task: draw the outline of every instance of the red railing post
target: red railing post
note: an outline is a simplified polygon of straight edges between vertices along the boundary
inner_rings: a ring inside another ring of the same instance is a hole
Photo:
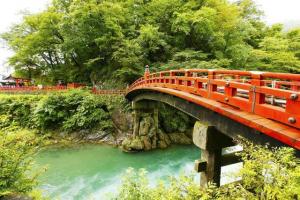
[[[240,82],[241,82],[240,77],[240,75],[234,75],[234,79],[236,79],[233,81]]]
[[[224,93],[226,97],[225,101],[229,101],[230,98],[236,95],[236,93],[237,89],[235,88],[230,87],[230,82],[228,82],[230,81],[226,82],[224,90]]]
[[[165,86],[165,84],[166,82],[164,78],[164,74],[165,73],[161,72],[159,74],[159,83],[163,85],[164,88]]]
[[[251,90],[249,94],[249,99],[251,103],[252,101],[252,106],[251,110],[254,114],[255,110],[255,106],[258,104],[262,104],[265,103],[265,94],[263,94],[256,92],[256,88],[262,86],[263,86],[262,77],[263,72],[251,72]]]
[[[145,68],[144,75],[145,83],[148,84],[149,83],[149,79],[150,73],[149,65],[146,65]]]
[[[296,82],[292,82],[291,89],[291,90],[295,92],[291,94],[289,98],[286,99],[286,112],[292,115],[290,117],[289,115],[288,122],[291,124],[295,124],[296,122],[298,123],[295,117],[296,116],[300,117],[300,101],[299,90],[298,86]]]
[[[208,94],[208,98],[210,98],[212,92],[216,91],[217,90],[217,86],[212,84],[211,83],[212,80],[215,79],[215,71],[213,70],[209,70],[208,73],[208,81],[207,86]]]
[[[185,86],[191,86],[191,80],[187,79],[190,77],[191,77],[191,71],[190,73],[187,69],[185,72],[185,78],[186,78],[185,82]]]
[[[297,82],[293,81],[295,82],[291,82],[291,90],[294,91],[299,91],[299,82]]]

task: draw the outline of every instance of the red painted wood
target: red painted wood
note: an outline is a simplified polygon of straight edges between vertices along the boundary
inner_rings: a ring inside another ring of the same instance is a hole
[[[66,90],[71,89],[83,87],[85,86],[81,84],[76,84],[72,83],[74,84],[68,84],[68,86],[45,86],[41,87],[33,86],[24,86],[20,87],[12,86],[4,86],[0,87],[0,92],[10,92],[14,93],[21,92],[29,93],[32,92],[49,92],[64,91],[68,91]],[[92,89],[92,93],[99,95],[124,95],[126,91],[124,90],[98,90],[94,88]]]
[[[150,74],[139,79],[132,84],[127,91],[127,93],[135,90],[144,89],[154,90],[174,95],[210,109],[257,130],[297,149],[300,149],[300,75],[295,74],[264,72],[253,72],[234,70],[218,70],[196,69],[191,69],[187,70],[173,70]]]

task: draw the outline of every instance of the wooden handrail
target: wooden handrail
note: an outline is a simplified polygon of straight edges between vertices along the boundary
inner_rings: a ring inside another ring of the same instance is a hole
[[[153,87],[174,89],[193,94],[227,104],[248,112],[254,113],[260,116],[300,129],[300,74],[277,73],[267,72],[259,72],[232,70],[218,70],[196,69],[190,69],[186,70],[172,70],[149,74],[148,78],[142,77],[133,83],[129,88],[126,93],[139,89]],[[205,73],[208,75],[205,76],[197,74],[198,73]],[[240,79],[240,76],[247,77],[247,79]],[[228,79],[231,75],[232,79]]]

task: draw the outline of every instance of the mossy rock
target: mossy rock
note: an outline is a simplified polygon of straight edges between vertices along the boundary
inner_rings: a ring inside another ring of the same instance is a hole
[[[131,152],[140,151],[144,150],[144,144],[140,137],[135,137],[133,138],[126,138],[122,143],[122,150],[127,152]]]

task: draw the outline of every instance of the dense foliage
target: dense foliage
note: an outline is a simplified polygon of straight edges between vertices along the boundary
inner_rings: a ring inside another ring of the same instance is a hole
[[[37,147],[40,142],[32,132],[28,131],[17,131],[5,130],[1,129],[0,132],[0,200],[2,196],[21,193],[22,194],[29,192],[36,186],[36,174],[32,174],[31,168],[32,166],[32,157],[37,151]]]
[[[161,103],[159,105],[159,127],[167,133],[185,133],[187,132],[191,133],[195,122],[195,119],[191,117],[185,113],[174,108],[168,105]]]
[[[182,176],[178,178],[171,177],[168,185],[161,181],[154,187],[150,186],[144,170],[137,172],[130,169],[124,179],[118,195],[113,199],[124,200],[179,200],[183,199],[190,200],[196,200],[200,199],[207,200],[227,200],[238,199],[261,200],[290,200],[299,199],[300,193],[300,170],[299,159],[295,158],[293,154],[293,150],[288,148],[275,149],[269,150],[267,147],[257,146],[250,143],[247,143],[241,156],[244,163],[243,168],[235,176],[243,177],[242,181],[225,185],[218,188],[213,184],[209,184],[206,188],[199,188],[199,183],[195,183],[193,176]]]
[[[52,83],[58,80],[82,82],[97,84],[102,84],[110,80],[112,85],[131,82],[143,73],[143,65],[150,64],[152,71],[170,68],[221,68],[280,71],[300,73],[300,28],[284,33],[281,25],[267,26],[259,19],[262,13],[256,7],[252,0],[240,0],[236,1],[220,0],[112,0],[100,1],[96,0],[53,0],[49,7],[41,13],[25,16],[23,22],[12,27],[10,31],[1,36],[15,53],[9,60],[10,64],[14,66],[19,76],[33,77],[39,82]]]
[[[14,124],[21,127],[34,128],[41,130],[62,130],[70,132],[77,130],[97,128],[100,130],[106,130],[108,131],[113,129],[111,114],[114,108],[125,106],[125,98],[118,96],[96,96],[87,91],[75,90],[70,92],[53,93],[46,95],[1,95],[0,102],[0,128],[8,127]]]

